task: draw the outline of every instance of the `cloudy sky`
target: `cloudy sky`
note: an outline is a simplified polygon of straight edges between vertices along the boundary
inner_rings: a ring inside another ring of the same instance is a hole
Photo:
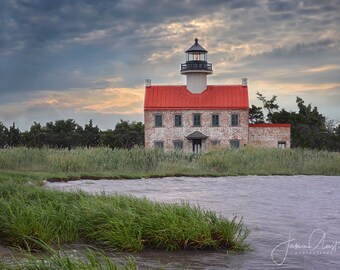
[[[296,111],[296,96],[302,97],[306,102],[318,107],[319,111],[329,118],[340,122],[340,0],[258,0],[116,0],[2,0],[0,14],[0,121],[8,126],[14,122],[22,130],[28,129],[34,121],[44,124],[48,121],[71,118],[83,125],[91,119],[103,130],[113,128],[119,119],[143,121],[144,78],[152,78],[152,84],[185,84],[185,77],[179,74],[180,63],[184,61],[184,51],[193,44],[194,38],[198,38],[201,45],[209,51],[208,60],[213,63],[214,74],[208,77],[208,84],[240,84],[242,77],[248,77],[250,103],[258,105],[255,93],[259,91],[268,97],[277,94],[280,107]]]

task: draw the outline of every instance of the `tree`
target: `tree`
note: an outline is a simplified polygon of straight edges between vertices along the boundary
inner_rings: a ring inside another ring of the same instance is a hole
[[[101,140],[103,146],[107,147],[114,148],[116,147],[115,138],[115,137],[114,133],[112,129],[108,129],[108,130],[101,132],[100,136],[100,140]]]
[[[304,105],[304,101],[298,96],[296,102],[299,108],[298,119],[298,123],[295,125],[298,130],[301,141],[300,145],[304,147],[320,149],[328,149],[327,145],[326,140],[329,134],[326,127],[326,119],[323,115],[318,112],[317,107],[312,108],[311,104],[307,105],[309,106]]]
[[[136,122],[134,121],[132,122],[120,120],[120,122],[116,124],[115,129],[112,133],[114,141],[113,146],[119,148],[126,148],[130,149],[134,146],[143,146],[144,144],[144,125],[140,122]]]
[[[283,109],[278,112],[274,112],[272,116],[272,123],[288,123],[292,124],[291,135],[292,140],[291,143],[292,147],[300,147],[316,149],[333,150],[334,146],[332,140],[331,132],[327,128],[326,119],[323,115],[319,113],[317,107],[312,108],[311,104],[306,106],[301,98],[297,96],[296,102],[299,109],[298,113],[294,112],[288,112]]]
[[[94,128],[92,119],[90,119],[89,124],[86,124],[84,130],[82,134],[82,145],[88,147],[86,148],[92,147],[96,147],[100,145],[100,130],[97,125]]]
[[[267,117],[266,121],[270,123],[272,123],[272,116],[274,112],[275,111],[279,109],[279,105],[276,102],[277,96],[275,95],[269,100],[268,100],[260,93],[258,92],[256,93],[258,101],[259,100],[262,101],[263,105],[263,108],[267,110]]]
[[[261,107],[257,107],[254,105],[253,104],[249,110],[249,122],[253,124],[264,123],[264,116]]]
[[[289,123],[293,124],[295,120],[296,116],[296,113],[294,112],[289,112],[284,109],[280,109],[282,110],[278,112],[274,112],[272,116],[272,123]]]
[[[23,139],[24,145],[28,147],[41,148],[45,145],[46,145],[46,128],[43,128],[40,123],[34,122],[32,126],[30,127],[30,131],[28,132],[23,133]]]
[[[51,147],[66,148],[70,149],[81,145],[81,139],[83,128],[79,125],[72,119],[65,120],[57,120],[54,124],[51,122],[46,123],[46,143]]]
[[[20,130],[16,127],[14,121],[13,124],[8,131],[7,139],[7,143],[9,147],[15,147],[20,145],[21,141],[21,135]]]
[[[7,146],[7,142],[8,130],[6,126],[1,122],[0,123],[0,148],[2,149],[6,147]]]
[[[338,124],[338,126],[334,128],[334,146],[335,144],[334,150],[340,152],[340,124]]]

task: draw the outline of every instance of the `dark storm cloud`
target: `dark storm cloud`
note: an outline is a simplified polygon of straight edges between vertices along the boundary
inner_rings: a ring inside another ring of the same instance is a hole
[[[1,31],[0,42],[2,49],[2,53],[9,53],[14,51],[43,49],[48,44],[55,43],[59,44],[77,38],[81,38],[92,31],[107,31],[111,39],[138,35],[138,30],[142,25],[149,26],[171,20],[175,21],[179,21],[185,18],[208,14],[221,8],[233,9],[248,8],[257,6],[256,1],[236,1],[212,0],[208,1],[202,0],[172,1],[124,0],[118,1],[104,0],[100,1],[84,0],[76,0],[72,1],[64,0],[6,0],[2,3],[3,7],[1,13]]]
[[[95,30],[101,30],[110,29],[113,36],[119,36],[120,32],[126,33],[131,30],[130,34],[142,24],[157,23],[173,18],[179,18],[182,16],[193,16],[207,13],[215,9],[224,4],[223,0],[207,1],[148,1],[144,0],[136,1],[129,0],[119,1],[108,1],[76,0],[72,1],[64,0],[19,0],[15,1],[9,0],[5,0],[2,12],[2,36],[1,43],[4,49],[10,50],[22,46],[28,49],[32,49],[41,48],[45,43],[54,42],[61,42]],[[231,1],[228,5],[233,6],[234,1]]]
[[[147,41],[140,30],[147,29],[166,21],[179,21],[184,17],[192,17],[207,14],[224,6],[231,9],[244,7],[254,1],[230,1],[226,2],[222,0],[208,1],[150,1],[142,0],[138,1],[130,0],[119,1],[61,0],[6,0],[2,3],[0,33],[0,54],[2,58],[0,64],[0,92],[30,91],[46,89],[64,89],[91,85],[91,74],[100,76],[102,71],[95,70],[89,66],[106,65],[112,73],[120,72],[110,67],[110,62],[123,62],[128,65],[136,65],[141,62],[141,57],[151,51],[156,47],[164,46],[160,41],[159,32],[155,37],[149,36]],[[83,69],[79,77],[75,78],[71,73],[81,67]],[[166,45],[164,49],[170,49],[171,45]],[[104,85],[93,85],[99,87]]]
[[[315,14],[320,14],[320,12],[337,12],[337,7],[339,7],[340,1],[338,0],[321,1],[309,0],[297,1],[299,0],[269,0],[267,3],[268,10],[272,12],[288,12],[286,11],[296,12],[300,14],[308,14],[306,15]]]
[[[336,47],[336,51],[338,49],[340,44],[338,40],[332,39],[325,39],[309,43],[297,43],[290,47],[281,48],[277,48],[268,54],[270,56],[268,57],[283,58],[289,57],[292,59],[296,56],[309,56],[313,54],[319,53],[323,51],[327,51],[332,50],[332,47]]]
[[[298,1],[284,0],[286,1],[272,0],[268,2],[268,8],[270,11],[277,12],[281,12],[292,11],[298,8]]]

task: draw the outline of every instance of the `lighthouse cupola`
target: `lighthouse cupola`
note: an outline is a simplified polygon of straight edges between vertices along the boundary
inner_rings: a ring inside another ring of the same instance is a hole
[[[186,62],[181,64],[181,74],[186,75],[187,88],[191,93],[199,94],[203,92],[207,87],[207,75],[212,74],[212,64],[207,62],[207,55],[208,51],[203,48],[198,42],[197,37],[194,44],[190,48],[185,51],[186,55]]]

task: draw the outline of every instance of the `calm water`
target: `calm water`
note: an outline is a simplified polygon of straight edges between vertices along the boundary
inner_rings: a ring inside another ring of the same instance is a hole
[[[196,178],[181,177],[143,180],[85,180],[62,183],[47,183],[48,187],[66,190],[80,189],[92,193],[102,192],[131,194],[140,197],[146,197],[152,200],[164,202],[179,202],[183,200],[220,213],[226,217],[243,216],[245,224],[251,231],[248,241],[254,250],[243,254],[228,254],[223,251],[195,251],[169,252],[147,251],[133,254],[141,264],[141,268],[162,266],[166,269],[293,269],[340,269],[340,177],[312,176],[249,176],[247,177]]]

